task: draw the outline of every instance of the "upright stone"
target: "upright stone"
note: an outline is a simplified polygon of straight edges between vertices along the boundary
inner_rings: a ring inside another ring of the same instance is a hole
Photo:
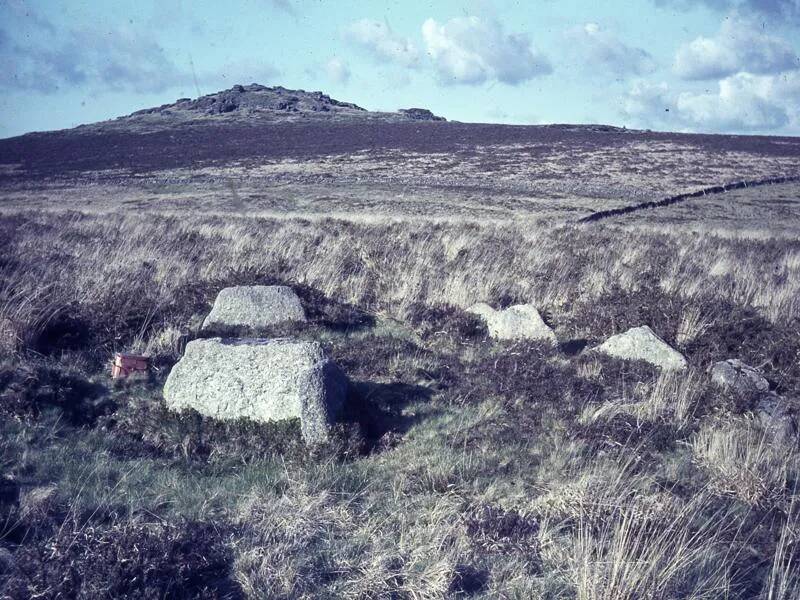
[[[486,303],[478,303],[466,310],[480,316],[485,323],[491,337],[500,340],[521,340],[526,339],[547,341],[555,344],[557,340],[554,332],[542,319],[537,309],[531,304],[514,305],[503,310],[496,310]]]
[[[167,407],[178,411],[191,408],[203,415],[219,419],[246,418],[261,422],[268,422],[300,418],[303,439],[311,446],[328,440],[330,426],[339,415],[346,399],[348,385],[346,377],[334,363],[326,358],[319,343],[282,339],[229,339],[213,338],[195,340],[188,343],[184,356],[172,369],[163,388]]]
[[[687,368],[687,362],[683,355],[672,348],[652,331],[647,325],[630,329],[623,333],[612,336],[599,346],[594,349],[609,356],[625,360],[643,360],[666,370],[681,370]]]
[[[215,326],[238,326],[256,329],[287,322],[306,322],[306,317],[298,295],[288,286],[234,286],[220,291],[209,314],[203,324],[203,330]]]

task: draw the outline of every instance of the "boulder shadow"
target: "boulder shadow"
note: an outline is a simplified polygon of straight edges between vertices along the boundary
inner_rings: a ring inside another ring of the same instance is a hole
[[[324,293],[309,286],[294,284],[293,288],[299,297],[310,323],[315,323],[330,330],[338,332],[348,332],[366,329],[373,327],[376,321],[375,317],[353,304],[338,301],[328,297]]]
[[[575,338],[577,339],[568,340],[559,344],[560,351],[568,356],[577,356],[583,352],[589,343],[589,340],[585,338]]]
[[[55,356],[64,352],[79,351],[96,344],[92,331],[92,324],[85,318],[63,312],[58,314],[47,323],[35,337],[31,345],[34,351],[45,356]]]
[[[403,409],[412,403],[430,401],[433,391],[423,386],[400,383],[378,383],[367,381],[351,381],[351,393],[343,420],[360,423],[365,440],[368,453],[385,444],[388,440],[397,439],[404,434],[415,424],[421,421],[422,416],[405,414]]]

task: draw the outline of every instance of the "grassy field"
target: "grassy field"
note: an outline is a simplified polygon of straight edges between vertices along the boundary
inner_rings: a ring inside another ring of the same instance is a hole
[[[340,219],[167,213],[6,209],[0,221],[0,375],[2,468],[0,561],[3,597],[410,598],[575,598],[583,600],[714,598],[786,600],[800,597],[800,451],[796,438],[778,438],[753,416],[754,398],[725,395],[710,385],[707,369],[712,361],[735,357],[762,369],[793,412],[800,392],[800,244],[796,236],[796,186],[715,197],[707,222],[692,221],[690,203],[667,208],[669,219],[643,213],[582,226],[517,219]],[[256,333],[319,340],[353,380],[352,410],[330,446],[311,453],[300,442],[297,424],[220,423],[166,411],[159,391],[167,374],[223,286],[275,282],[295,285],[312,319],[307,325]],[[479,300],[501,305],[532,301],[557,333],[561,346],[495,342],[464,308]],[[661,373],[644,363],[621,363],[578,349],[644,323],[686,356],[691,368],[680,374]],[[157,369],[148,379],[112,384],[108,378],[110,356],[120,350],[147,351]],[[752,209],[737,223],[740,202]]]

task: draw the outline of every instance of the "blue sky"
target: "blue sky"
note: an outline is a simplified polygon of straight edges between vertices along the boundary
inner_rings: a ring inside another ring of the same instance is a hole
[[[507,0],[359,2],[347,0],[112,0],[105,2],[30,0],[0,0],[0,138],[31,131],[63,128],[125,114],[143,108],[251,82],[320,91],[377,111],[420,105],[453,120],[514,123],[593,122],[668,130],[800,135],[800,0],[607,0],[603,3],[573,0]]]

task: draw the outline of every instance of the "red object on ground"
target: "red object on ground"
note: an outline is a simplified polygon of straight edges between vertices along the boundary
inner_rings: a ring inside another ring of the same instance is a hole
[[[123,378],[137,372],[146,372],[148,369],[149,357],[139,355],[116,353],[112,363],[111,377],[114,379]]]

